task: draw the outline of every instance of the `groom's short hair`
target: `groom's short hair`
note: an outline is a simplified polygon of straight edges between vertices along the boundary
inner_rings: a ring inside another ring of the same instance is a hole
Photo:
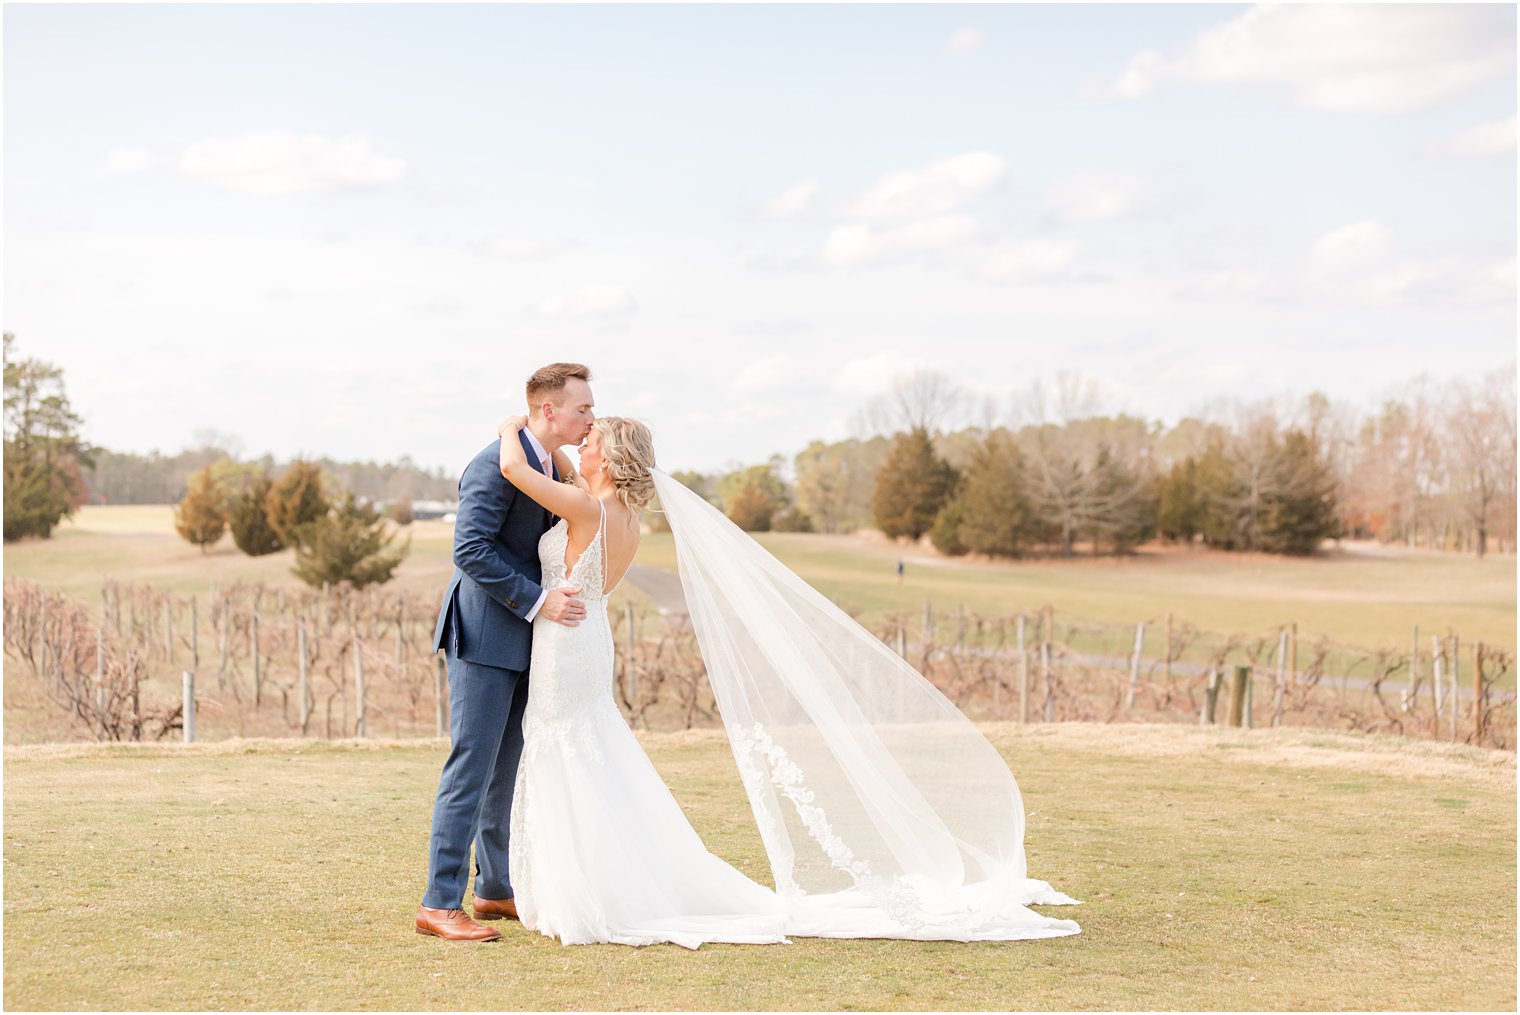
[[[582,364],[572,363],[554,363],[539,369],[528,379],[526,387],[526,397],[530,409],[537,406],[546,396],[557,395],[563,391],[568,381],[573,378],[589,382],[592,376],[589,368]]]

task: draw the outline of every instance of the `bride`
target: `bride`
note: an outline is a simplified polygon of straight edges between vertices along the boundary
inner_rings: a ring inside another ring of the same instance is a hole
[[[974,726],[924,678],[699,497],[656,468],[650,431],[635,419],[598,418],[582,447],[580,473],[556,450],[559,484],[528,464],[519,440],[501,440],[501,472],[508,481],[559,518],[538,544],[545,589],[582,586],[587,618],[576,627],[535,620],[523,744],[511,811],[509,865],[518,915],[525,926],[567,944],[672,942],[693,949],[706,942],[779,943],[791,936],[1002,940],[1075,935],[1079,925],[1030,911],[1031,904],[1073,904],[1077,901],[1025,875],[1023,802],[1007,765]],[[622,717],[613,695],[614,644],[606,601],[631,566],[640,542],[639,511],[657,497],[673,531],[683,589],[709,677],[775,880],[775,890],[754,882],[706,849]],[[500,434],[512,437],[527,421],[522,416],[503,423]]]

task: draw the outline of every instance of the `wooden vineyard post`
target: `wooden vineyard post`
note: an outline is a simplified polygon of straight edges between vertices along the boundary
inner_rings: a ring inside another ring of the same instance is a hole
[[[183,729],[183,737],[185,744],[194,743],[196,739],[196,710],[194,672],[190,670],[185,670],[182,675],[183,689],[183,703],[182,707]]]
[[[1203,705],[1200,714],[1200,725],[1214,725],[1217,700],[1220,682],[1218,668],[1215,666],[1210,668],[1206,682]]]
[[[1480,746],[1485,732],[1484,683],[1483,665],[1485,652],[1484,645],[1481,641],[1475,644],[1473,674],[1473,715],[1474,745]]]
[[[1280,633],[1279,641],[1273,716],[1272,723],[1274,727],[1281,726],[1284,707],[1285,692],[1286,688],[1285,675],[1288,635],[1285,627]]]
[[[1044,704],[1044,715],[1046,723],[1054,721],[1054,698],[1051,680],[1051,643],[1047,640],[1041,642],[1041,653],[1042,681],[1045,693]]]
[[[1166,622],[1164,652],[1163,679],[1167,694],[1170,695],[1172,676],[1173,630],[1173,614],[1168,612]]]
[[[1133,707],[1138,680],[1142,654],[1145,628],[1145,621],[1137,623],[1131,661],[1129,684],[1125,704],[1126,711]]]
[[[362,641],[358,630],[354,629],[352,633],[354,653],[356,707],[356,736],[364,739],[367,735],[367,715],[365,679],[362,656]]]
[[[1234,677],[1230,691],[1228,715],[1228,725],[1232,727],[1241,727],[1243,723],[1243,715],[1249,681],[1249,667],[1245,665],[1237,665],[1234,670]]]
[[[303,737],[307,733],[310,716],[310,701],[306,621],[303,616],[298,622],[297,635],[298,675],[298,714],[300,727]]]
[[[1029,720],[1028,692],[1029,688],[1029,662],[1026,644],[1026,616],[1021,612],[1017,619],[1016,629],[1017,633],[1017,654],[1018,708],[1019,720],[1020,724],[1027,724]]]
[[[255,604],[251,616],[251,633],[250,638],[253,670],[254,690],[254,704],[256,709],[260,706],[262,689],[262,672],[260,658],[260,641],[259,634],[260,620],[258,608]]]
[[[1457,740],[1458,730],[1460,696],[1458,691],[1460,678],[1460,639],[1454,633],[1451,637],[1449,694],[1450,702],[1450,735],[1453,742]]]

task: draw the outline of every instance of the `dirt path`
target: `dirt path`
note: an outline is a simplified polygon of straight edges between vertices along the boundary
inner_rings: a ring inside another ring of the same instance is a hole
[[[628,569],[627,580],[649,595],[662,615],[687,614],[688,612],[678,574],[648,566],[635,564]]]

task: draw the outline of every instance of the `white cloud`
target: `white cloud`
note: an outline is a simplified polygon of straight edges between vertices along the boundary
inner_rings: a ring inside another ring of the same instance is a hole
[[[1478,264],[1471,256],[1437,252],[1411,257],[1400,252],[1390,229],[1378,222],[1368,220],[1336,229],[1317,240],[1309,251],[1306,278],[1309,293],[1382,305],[1413,302],[1464,304],[1514,300],[1514,259],[1499,263]]]
[[[1386,263],[1391,253],[1392,233],[1387,227],[1376,221],[1369,220],[1351,224],[1329,232],[1315,242],[1309,255],[1311,273],[1316,279],[1331,280],[1353,271],[1363,270]]]
[[[630,313],[636,308],[636,303],[631,293],[624,286],[614,285],[582,284],[573,289],[549,295],[529,311],[536,316],[547,318],[589,318],[618,316]]]
[[[981,265],[979,273],[985,277],[1000,280],[1048,278],[1064,275],[1071,270],[1077,255],[1077,248],[1072,243],[1040,238],[1036,238],[1008,245],[994,251]]]
[[[1141,177],[1130,173],[1089,171],[1078,174],[1051,186],[1047,193],[1047,203],[1058,216],[1070,222],[1093,222],[1110,220],[1123,217],[1140,209],[1146,197],[1147,184]]]
[[[1470,298],[1475,302],[1514,302],[1516,295],[1517,260],[1514,256],[1505,261],[1484,266],[1479,269],[1469,291]]]
[[[1512,115],[1505,120],[1482,123],[1458,132],[1445,140],[1427,147],[1427,154],[1437,157],[1454,158],[1483,158],[1516,152],[1516,117]]]
[[[899,353],[889,350],[868,357],[860,358],[847,362],[835,375],[832,387],[838,392],[861,395],[873,395],[889,391],[899,378],[925,366],[922,362],[904,357]]]
[[[838,226],[830,232],[818,254],[819,260],[824,264],[833,267],[851,267],[887,261],[907,259],[959,247],[980,236],[981,228],[972,217],[961,215],[944,215],[891,225],[881,226],[864,223],[851,223]]]
[[[849,217],[875,222],[898,221],[944,215],[970,207],[989,194],[1003,179],[1006,173],[1006,163],[997,155],[986,152],[969,152],[918,168],[892,172],[883,177],[868,189],[848,210]]]
[[[754,361],[744,366],[734,378],[733,387],[738,391],[761,392],[776,389],[790,382],[795,374],[795,365],[789,356],[777,356]]]
[[[795,184],[774,197],[762,207],[761,214],[763,218],[774,220],[794,219],[806,215],[812,208],[815,200],[822,188],[818,181],[810,179]]]
[[[954,30],[945,42],[943,47],[945,52],[954,55],[963,55],[974,51],[982,47],[987,39],[986,34],[979,30],[967,27]]]
[[[466,241],[461,245],[466,249],[482,256],[496,259],[541,262],[563,253],[575,245],[573,241],[562,237],[506,236],[497,236],[475,241]]]
[[[144,149],[135,147],[119,147],[111,149],[101,167],[101,172],[106,175],[128,175],[140,173],[155,167],[157,160],[151,153]]]
[[[1172,82],[1279,86],[1289,89],[1301,104],[1314,108],[1351,112],[1393,113],[1429,108],[1514,71],[1514,8],[1508,5],[1310,5],[1258,6],[1198,35],[1184,52],[1171,58],[1150,49],[1137,54],[1119,73],[1098,89],[1100,94],[1119,99],[1143,99]]]
[[[187,146],[180,159],[180,171],[232,191],[263,196],[280,196],[374,189],[397,184],[406,177],[406,161],[375,152],[369,139],[359,134],[334,137],[278,131],[251,131],[237,135],[203,140]]]
[[[1178,295],[1184,299],[1203,300],[1217,300],[1239,298],[1260,298],[1268,296],[1272,292],[1273,278],[1268,271],[1258,268],[1222,268],[1179,281],[1175,288]]]

